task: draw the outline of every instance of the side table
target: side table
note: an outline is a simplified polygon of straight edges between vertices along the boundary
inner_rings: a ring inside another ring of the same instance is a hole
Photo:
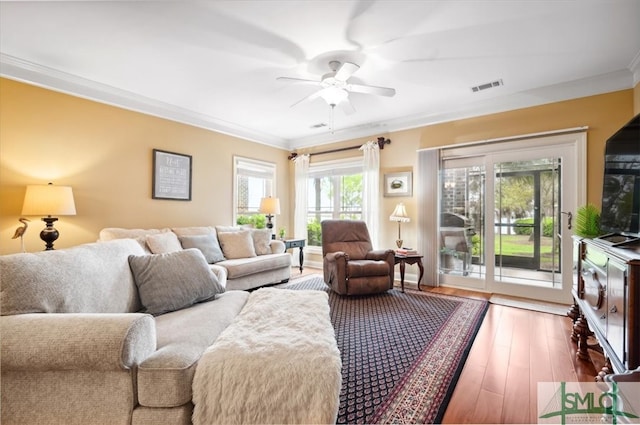
[[[418,290],[420,290],[420,283],[422,279],[424,272],[422,261],[423,255],[417,254],[412,254],[402,255],[395,253],[395,264],[400,264],[401,287],[401,291],[404,292],[404,286],[405,270],[406,264],[412,265],[417,264],[420,272],[417,284],[418,286]]]
[[[285,245],[285,250],[291,249],[299,247],[299,264],[300,274],[303,270],[303,264],[304,258],[303,249],[305,245],[305,239],[287,238],[281,240]]]

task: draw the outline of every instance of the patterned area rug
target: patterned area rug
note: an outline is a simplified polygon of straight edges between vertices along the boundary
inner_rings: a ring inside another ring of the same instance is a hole
[[[345,297],[336,294],[325,285],[321,276],[311,275],[284,286],[285,289],[312,289],[328,291],[332,322],[341,354],[343,382],[337,423],[440,423],[443,415],[476,334],[488,307],[488,302],[457,297],[407,290],[404,294],[395,289],[383,294],[357,297]]]

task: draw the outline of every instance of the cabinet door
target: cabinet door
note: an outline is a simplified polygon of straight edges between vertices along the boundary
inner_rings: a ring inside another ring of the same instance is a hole
[[[593,315],[586,313],[591,325],[596,326],[603,335],[606,335],[607,305],[607,288],[606,290],[607,281],[606,268],[602,269],[587,259],[582,264],[582,278],[584,285],[584,293],[583,298],[593,313]]]
[[[627,287],[626,280],[627,276],[626,271],[626,265],[618,262],[610,258],[607,270],[607,309],[606,334],[607,340],[614,352],[626,370],[627,366],[628,368],[626,355],[627,351],[626,342],[626,322],[625,313],[627,297],[626,291]]]

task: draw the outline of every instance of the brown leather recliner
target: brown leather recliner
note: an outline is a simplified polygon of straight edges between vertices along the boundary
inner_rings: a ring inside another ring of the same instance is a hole
[[[368,230],[365,221],[345,220],[325,220],[321,222],[322,232],[323,265],[324,281],[333,291],[343,295],[358,295],[378,293],[386,291],[393,288],[394,278],[394,253],[393,249],[373,250]]]

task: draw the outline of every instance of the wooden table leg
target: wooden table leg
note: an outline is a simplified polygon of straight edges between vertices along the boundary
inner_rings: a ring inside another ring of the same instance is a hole
[[[303,252],[303,248],[302,246],[298,249],[300,249],[299,254],[299,265],[300,273],[304,272],[303,271],[303,263],[304,257]]]
[[[420,292],[420,283],[423,277],[424,273],[424,269],[423,264],[421,259],[418,259],[417,264],[419,268],[419,278],[417,284],[418,289]]]
[[[403,260],[401,261],[400,262],[400,267],[401,285],[401,292],[404,293],[404,285],[405,271],[405,267],[406,265],[404,260]]]

